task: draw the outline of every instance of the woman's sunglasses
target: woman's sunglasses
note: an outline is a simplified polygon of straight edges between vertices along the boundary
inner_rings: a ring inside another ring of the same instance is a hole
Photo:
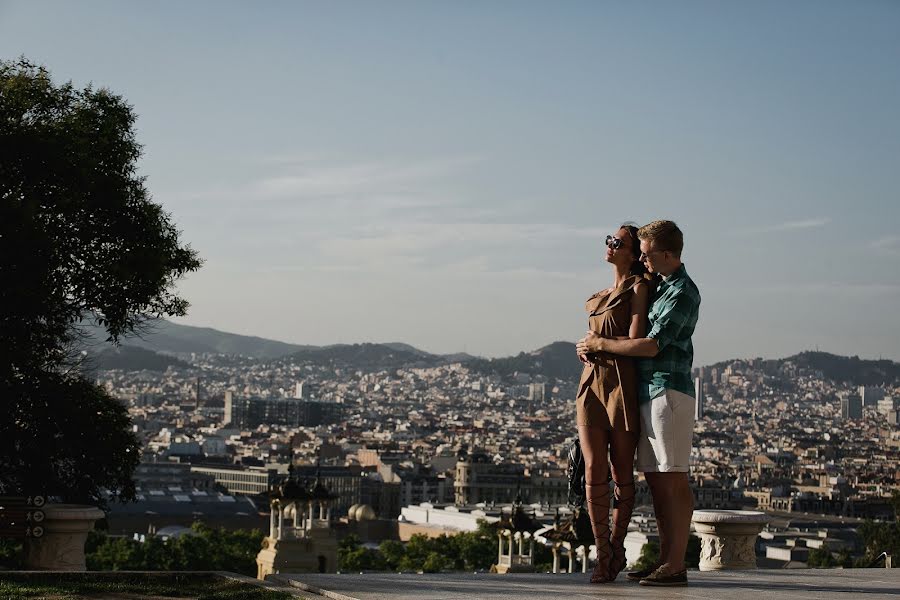
[[[618,238],[611,235],[607,235],[605,242],[608,247],[615,250],[619,249],[625,245],[625,242],[621,239]]]

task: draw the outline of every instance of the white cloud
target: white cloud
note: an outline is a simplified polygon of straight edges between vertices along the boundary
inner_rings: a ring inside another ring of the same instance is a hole
[[[359,193],[370,195],[383,196],[387,193],[409,193],[409,185],[427,180],[446,176],[478,161],[477,157],[453,157],[400,163],[384,162],[361,163],[345,165],[315,165],[309,162],[291,163],[285,172],[263,178],[251,186],[250,191],[254,197],[273,198],[322,198]]]
[[[823,227],[830,223],[832,219],[825,217],[776,223],[766,226],[744,229],[737,231],[737,233],[747,234],[774,233],[788,231],[793,231]]]
[[[806,296],[810,297],[833,296],[860,298],[900,294],[900,283],[864,282],[857,283],[851,282],[799,282],[743,287],[707,285],[703,288],[722,294],[753,295]]]
[[[870,248],[880,254],[894,256],[900,256],[900,236],[892,235],[882,237],[871,242]]]
[[[425,255],[434,255],[445,250],[443,264],[457,263],[453,258],[462,254],[486,254],[492,250],[515,249],[524,252],[538,245],[559,246],[571,241],[574,253],[576,246],[582,246],[584,237],[598,240],[598,244],[609,228],[579,227],[556,224],[494,223],[396,223],[394,227],[379,226],[357,230],[355,235],[322,239],[318,249],[327,257],[358,262],[381,263],[387,261],[406,260],[416,264]]]

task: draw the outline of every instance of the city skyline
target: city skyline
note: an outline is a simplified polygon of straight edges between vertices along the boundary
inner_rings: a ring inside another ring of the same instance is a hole
[[[103,2],[69,3],[0,1],[0,57],[22,56],[47,66],[55,80],[108,87],[134,105],[147,185],[207,264],[178,285],[193,307],[180,323],[301,344],[403,341],[428,352],[505,356],[580,337],[586,328],[583,300],[610,282],[601,240],[621,222],[673,218],[686,232],[685,263],[704,296],[695,344],[697,366],[732,358],[781,357],[816,348],[837,354],[900,360],[900,322],[889,311],[900,299],[900,210],[894,200],[900,181],[900,79],[892,63],[900,51],[900,6],[886,3],[755,3],[752,7],[697,3],[635,5],[572,3],[563,8],[534,4],[463,6],[436,3],[344,4],[272,4],[266,12],[235,3],[145,6]]]

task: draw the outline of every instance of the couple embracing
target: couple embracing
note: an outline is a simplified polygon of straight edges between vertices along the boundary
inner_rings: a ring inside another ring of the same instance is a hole
[[[590,578],[593,583],[611,583],[626,566],[624,542],[635,500],[635,452],[637,456],[637,470],[643,473],[650,489],[660,538],[660,560],[652,568],[627,574],[628,579],[652,586],[687,585],[685,558],[694,500],[688,478],[695,409],[690,373],[693,357],[691,337],[697,322],[700,300],[698,288],[690,278],[682,262],[683,234],[673,221],[655,221],[641,228],[627,223],[606,239],[606,261],[613,267],[613,285],[589,298],[585,307],[589,314],[589,333],[576,344],[577,355],[584,365],[577,396],[577,425],[585,467],[587,507],[599,558]],[[615,487],[610,492],[610,474]]]

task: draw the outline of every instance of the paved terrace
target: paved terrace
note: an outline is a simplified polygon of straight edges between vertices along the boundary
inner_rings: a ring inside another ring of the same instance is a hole
[[[663,588],[650,588],[626,581],[623,574],[615,584],[594,585],[587,583],[584,574],[428,574],[424,575],[375,573],[330,575],[286,574],[269,576],[268,580],[282,584],[288,584],[312,594],[337,600],[530,600],[567,598],[601,600],[608,599],[642,600],[647,599],[762,600],[776,599],[900,600],[900,569],[823,569],[711,572],[689,571],[689,587]]]

